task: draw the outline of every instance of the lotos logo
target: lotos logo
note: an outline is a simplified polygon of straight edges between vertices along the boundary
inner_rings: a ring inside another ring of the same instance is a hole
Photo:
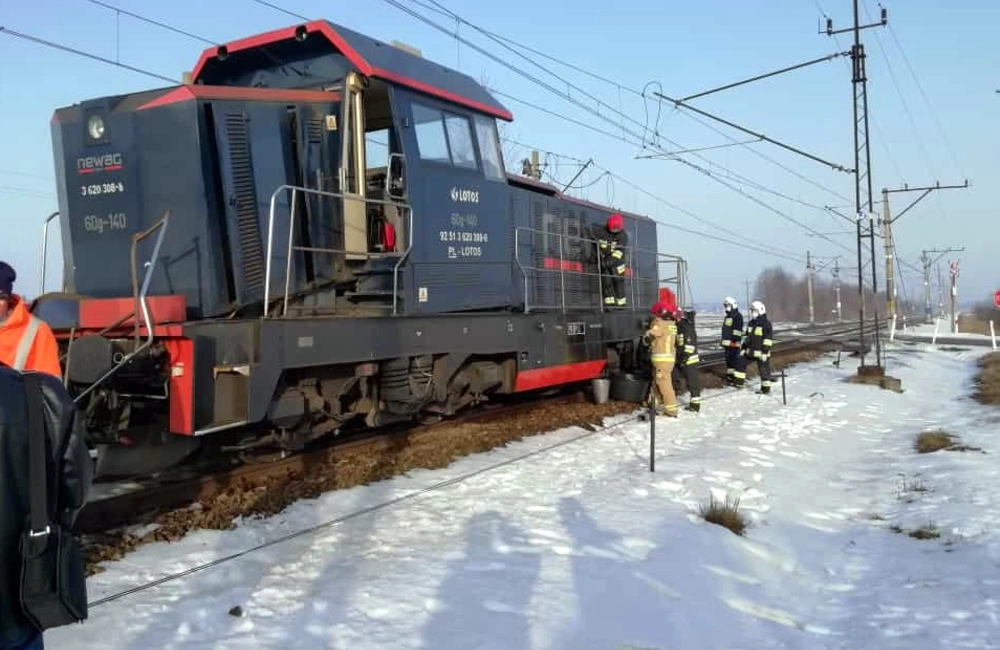
[[[123,157],[121,152],[93,156],[89,156],[77,159],[77,170],[79,174],[94,173],[104,171],[116,171],[122,169],[123,165]]]
[[[479,194],[478,190],[464,189],[460,189],[456,187],[452,187],[450,193],[450,197],[453,202],[474,203],[479,203]]]

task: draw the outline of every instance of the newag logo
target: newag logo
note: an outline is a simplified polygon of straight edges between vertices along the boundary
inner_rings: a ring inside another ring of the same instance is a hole
[[[479,203],[479,194],[478,190],[464,189],[453,187],[450,192],[450,197],[453,202],[470,203]]]
[[[83,157],[77,159],[77,167],[78,173],[84,174],[105,171],[114,171],[122,169],[123,165],[123,157],[121,152],[92,156]]]

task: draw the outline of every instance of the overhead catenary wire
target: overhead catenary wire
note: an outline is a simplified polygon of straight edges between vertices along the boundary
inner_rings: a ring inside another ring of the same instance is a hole
[[[114,66],[173,84],[179,84],[180,80],[127,64],[48,40],[44,39],[0,25],[0,34],[6,35],[33,42],[37,44]]]
[[[29,40],[73,54],[125,69],[158,79],[181,83],[159,74],[79,50],[41,39],[29,38]],[[715,241],[727,243],[746,249],[779,256],[795,261],[801,261],[799,257],[778,253],[776,248],[756,245],[742,235],[734,233],[737,237],[743,238],[743,241],[736,241],[672,224],[667,224],[671,226],[697,236],[706,237]],[[170,29],[169,25],[145,17],[130,11],[131,16],[166,29]],[[174,32],[204,42],[216,42],[181,29],[171,29]],[[653,198],[665,205],[681,211],[690,216],[694,214],[659,197],[649,194]],[[611,174],[609,170],[604,170],[609,172],[609,178],[615,178],[635,188],[642,189],[637,185],[619,175]],[[5,31],[13,36],[22,36],[21,33],[10,30]],[[616,134],[607,134],[611,137],[618,138]],[[581,126],[589,126],[582,122]],[[0,31],[6,29],[0,26]],[[558,117],[564,117],[558,114],[554,114]],[[713,227],[719,227],[713,223]],[[252,0],[256,2],[263,0]]]
[[[927,94],[924,90],[923,86],[897,36],[892,24],[887,25],[890,34],[895,42],[906,65],[919,91],[945,145],[960,176],[966,177],[964,170],[957,157],[956,151],[941,124],[931,104]]]
[[[534,55],[613,86],[620,91],[624,91],[645,100],[649,97],[645,90],[651,85],[661,86],[657,81],[650,82],[641,90],[625,85],[577,65],[544,52],[518,41],[481,27],[475,27],[482,33],[494,39],[498,39],[515,46]],[[740,145],[758,157],[780,168],[801,180],[844,200],[851,200],[827,186],[821,184],[750,146],[748,142],[739,143],[733,136],[694,116],[686,113],[684,115],[729,140],[735,145]],[[464,20],[453,11],[432,6],[420,0],[403,0],[431,10],[441,15],[459,20]],[[573,85],[561,77],[550,72],[548,72],[565,83]],[[648,108],[644,101],[644,107],[647,111],[647,119],[643,126],[648,128]],[[658,114],[663,103],[657,100]],[[443,6],[435,1],[435,5]],[[660,123],[658,118],[654,124]]]
[[[876,135],[876,139],[880,144],[882,149],[899,178],[903,179],[903,174],[900,166],[886,144],[886,140],[883,136],[879,121],[876,116],[869,110],[869,120]],[[828,15],[818,0],[813,0],[814,5],[822,16],[828,17]],[[845,69],[850,73],[852,65],[850,61],[844,60]],[[839,49],[840,47],[840,39],[834,34],[832,38]]]
[[[633,131],[629,130],[622,124],[618,124],[592,106],[561,91],[550,84],[504,60],[427,17],[403,5],[397,0],[382,0],[441,32],[460,41],[472,49],[582,109],[638,138],[644,137]],[[711,179],[740,194],[790,222],[810,232],[817,233],[815,230],[774,207],[770,206],[710,174],[706,174],[706,169],[677,156],[676,160],[705,175]],[[599,106],[607,107],[609,111],[619,114],[625,119],[642,127],[646,127],[629,116],[615,109],[585,90],[532,61],[534,65],[590,98]],[[477,31],[484,32],[482,28],[451,12],[454,17]],[[643,142],[642,146],[644,150],[653,149],[665,152],[667,151],[657,144]],[[843,244],[818,234],[833,245],[849,250]],[[713,165],[718,165],[699,154],[694,155]],[[683,146],[667,138],[662,138],[676,147]],[[434,0],[429,1],[444,9],[443,5]],[[621,137],[611,136],[626,142]],[[517,53],[523,58],[523,54]]]
[[[913,133],[914,139],[921,152],[928,170],[933,178],[939,178],[938,169],[927,149],[922,135],[900,85],[893,66],[877,32],[875,38],[877,46],[884,60],[891,79]],[[940,197],[935,197],[944,218],[948,219],[948,211]],[[862,5],[866,15],[871,16],[867,2],[862,0]],[[923,95],[932,118],[936,120],[935,116],[925,95]],[[923,93],[922,86],[917,79],[918,90]],[[960,166],[956,164],[956,170],[961,171]],[[910,71],[916,77],[911,66]],[[906,63],[910,64],[907,58]],[[952,159],[955,160],[954,153]]]
[[[623,130],[623,136],[619,136],[554,112],[537,106],[532,106],[555,116],[594,130],[603,135],[633,145],[624,134],[630,132],[634,136],[639,135],[629,131],[622,125],[616,124],[598,111],[576,100],[534,76],[518,68],[463,38],[459,34],[404,6],[395,0],[383,0],[388,4],[414,17],[437,30],[467,45],[478,52],[561,97],[581,107],[600,118]],[[713,175],[705,169],[681,158],[676,158],[681,162],[714,180],[782,217],[811,232],[817,232],[781,211],[767,204]],[[489,35],[493,34],[471,23],[434,0],[430,0],[439,8],[439,13],[443,12],[457,21],[467,25],[480,32]],[[598,103],[625,117],[624,113],[617,111],[589,93],[532,61],[533,63],[569,86],[577,89]],[[259,4],[270,7],[293,17],[306,20],[305,16],[284,8],[280,8],[263,0],[251,0]],[[824,236],[819,235],[831,243],[846,250],[846,246]],[[498,91],[497,94],[519,101],[519,99]],[[713,165],[719,165],[699,155],[698,157]],[[672,144],[680,148],[679,144],[667,139]],[[627,119],[637,124],[631,117]],[[642,145],[646,149],[644,141]]]
[[[611,178],[617,180],[635,191],[645,195],[664,206],[681,213],[697,221],[701,222],[742,239],[736,241],[716,235],[681,226],[675,223],[657,220],[661,224],[685,232],[713,240],[729,244],[798,262],[803,260],[802,256],[782,248],[747,238],[739,233],[718,226],[703,217],[645,189],[636,183],[610,170],[596,162],[591,162],[592,166]],[[581,159],[551,151],[516,140],[505,137],[504,140],[520,146],[537,150],[548,154],[573,160],[581,164],[585,162]]]

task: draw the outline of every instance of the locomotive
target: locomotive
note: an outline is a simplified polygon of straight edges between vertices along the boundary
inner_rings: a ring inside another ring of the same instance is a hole
[[[297,450],[320,437],[402,421],[445,416],[492,397],[556,387],[630,368],[641,323],[665,281],[682,288],[683,259],[658,253],[655,221],[564,195],[552,185],[505,170],[496,120],[513,121],[511,113],[471,77],[428,60],[405,45],[389,44],[320,19],[206,49],[181,85],[83,101],[54,111],[52,134],[64,263],[63,291],[40,295],[31,309],[51,325],[61,346],[66,384],[84,413],[102,477],[157,472],[206,447],[238,453],[262,449]],[[611,214],[622,214],[629,240],[625,308],[607,308],[595,237]]]

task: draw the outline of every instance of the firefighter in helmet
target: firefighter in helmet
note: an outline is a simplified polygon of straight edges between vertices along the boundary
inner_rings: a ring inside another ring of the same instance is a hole
[[[686,409],[695,412],[700,411],[701,395],[698,371],[699,358],[697,350],[697,338],[695,326],[693,322],[693,313],[677,308],[674,313],[674,318],[677,325],[676,353],[676,362],[674,373],[678,379],[683,379],[690,396]]]
[[[761,380],[761,387],[759,393],[764,394],[769,394],[772,381],[770,358],[771,351],[773,344],[773,330],[766,313],[766,307],[761,301],[756,300],[751,303],[750,312],[752,319],[747,328],[745,355],[748,360],[756,361],[757,367]]]
[[[735,298],[725,297],[723,304],[725,314],[722,327],[721,346],[725,352],[726,376],[726,383],[740,388],[744,387],[746,376],[746,364],[741,352],[744,334],[744,319],[740,312]]]
[[[673,319],[675,306],[659,301],[652,309],[652,322],[643,337],[649,342],[651,353],[651,360],[654,370],[654,396],[657,406],[662,405],[664,414],[670,417],[677,417],[678,405],[672,383],[672,372],[675,361],[675,350],[677,334],[677,326]]]
[[[625,278],[627,267],[625,250],[627,246],[628,240],[622,215],[615,213],[608,217],[605,226],[596,238],[598,242],[602,290],[604,305],[608,307],[616,306],[621,307],[626,305]]]

